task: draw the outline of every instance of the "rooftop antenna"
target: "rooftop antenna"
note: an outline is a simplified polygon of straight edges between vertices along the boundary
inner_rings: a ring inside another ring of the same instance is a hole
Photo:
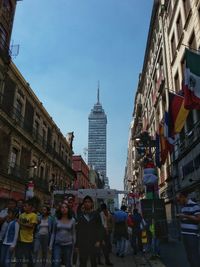
[[[97,102],[99,105],[100,101],[100,91],[99,93],[100,89],[100,82],[98,80],[98,85],[97,98]]]
[[[86,146],[83,150],[84,158],[85,162],[87,162],[88,148]]]

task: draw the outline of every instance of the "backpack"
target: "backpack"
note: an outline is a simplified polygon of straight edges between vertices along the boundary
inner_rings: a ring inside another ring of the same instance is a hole
[[[131,227],[131,229],[134,225],[134,223],[132,215],[129,215],[127,221],[128,228],[129,227]]]

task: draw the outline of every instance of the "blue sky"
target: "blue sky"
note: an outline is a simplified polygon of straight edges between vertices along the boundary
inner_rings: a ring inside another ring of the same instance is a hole
[[[20,51],[18,56],[13,60],[58,126],[64,135],[73,130],[75,134],[74,145],[74,153],[83,155],[83,149],[87,147],[88,131],[88,116],[91,109],[96,102],[97,88],[97,83],[100,79],[100,101],[108,117],[107,156],[107,171],[111,188],[122,189],[125,165],[127,155],[128,133],[133,108],[134,96],[139,74],[142,67],[150,19],[153,0],[25,0],[17,3],[12,39],[15,44],[20,44]]]

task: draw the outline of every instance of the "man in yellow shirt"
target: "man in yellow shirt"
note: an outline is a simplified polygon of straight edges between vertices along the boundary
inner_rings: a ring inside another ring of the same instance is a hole
[[[33,267],[33,260],[32,256],[33,250],[33,245],[34,233],[35,227],[37,223],[37,216],[33,211],[33,206],[31,200],[27,200],[25,203],[24,208],[24,213],[22,213],[19,217],[19,223],[20,227],[19,234],[19,239],[16,250],[16,267],[22,267],[24,262],[26,263],[28,267]]]

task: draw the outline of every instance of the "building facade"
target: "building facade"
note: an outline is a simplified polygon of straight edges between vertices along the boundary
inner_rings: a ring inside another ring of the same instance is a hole
[[[73,155],[72,158],[72,167],[76,174],[76,177],[74,183],[74,189],[78,190],[79,189],[83,189],[90,188],[89,173],[89,168],[85,161],[83,159],[80,155]]]
[[[88,120],[89,120],[88,141],[88,165],[90,166],[100,173],[100,177],[101,175],[103,180],[106,188],[110,187],[109,186],[109,182],[108,181],[106,167],[107,169],[107,117],[101,104],[99,100],[99,88],[98,91],[97,102],[94,106],[90,113]]]
[[[169,92],[178,93],[182,88],[182,81],[184,77],[185,57],[184,59],[185,47],[196,50],[200,48],[200,0],[174,0],[169,1],[155,0],[153,6],[142,71],[140,75],[134,103],[132,137],[133,142],[129,142],[130,147],[129,150],[133,152],[132,154],[128,153],[127,167],[132,164],[131,171],[133,183],[136,179],[136,191],[143,192],[143,168],[144,156],[141,152],[137,139],[138,134],[147,131],[151,139],[155,141],[156,133],[159,133],[159,128],[163,123],[165,110],[167,112],[169,105]],[[199,132],[200,116],[198,110],[191,110],[181,133],[176,135],[176,140],[173,153],[169,153],[165,162],[160,168],[157,168],[158,177],[159,193],[160,197],[165,199],[167,215],[170,220],[174,215],[174,200],[176,192],[187,189],[189,191],[195,193],[196,198],[199,198],[199,179],[200,175],[198,162],[199,158]],[[155,163],[155,148],[151,147],[151,156]]]
[[[168,49],[167,57],[168,67],[169,86],[176,92],[180,90],[182,82],[184,78],[185,58],[185,49],[186,47],[194,51],[200,49],[200,0],[191,0],[189,1],[169,1],[165,15],[165,27],[167,31]],[[200,110],[191,110],[188,116],[184,126],[177,139],[174,151],[171,158],[170,175],[172,181],[170,193],[176,192],[182,190],[186,190],[192,193],[193,197],[200,200],[200,156],[199,152],[200,148],[200,141],[199,137],[200,129]]]
[[[0,39],[0,198],[13,198],[17,199],[24,198],[26,193],[27,185],[32,181],[34,185],[34,193],[44,201],[50,199],[50,192],[54,189],[69,188],[74,178],[74,172],[72,169],[72,150],[70,145],[35,94],[12,61],[10,56],[9,47],[10,38],[14,16],[16,1],[0,1],[0,28],[1,32]]]

